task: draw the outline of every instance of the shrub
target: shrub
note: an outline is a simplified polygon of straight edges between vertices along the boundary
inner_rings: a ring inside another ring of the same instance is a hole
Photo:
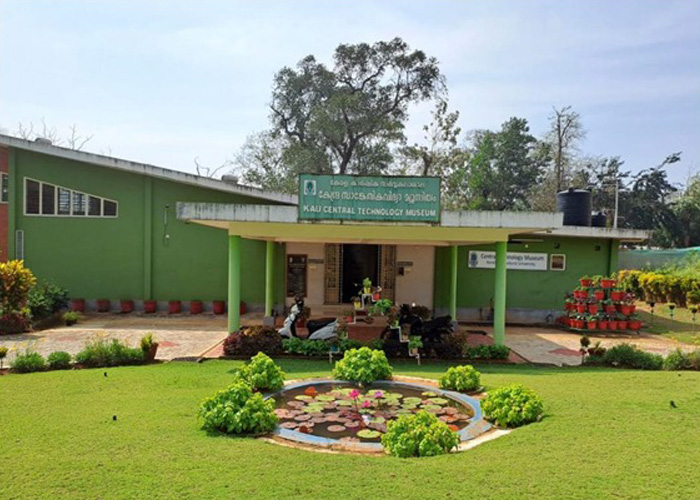
[[[45,359],[37,352],[28,347],[24,352],[17,354],[12,364],[11,371],[17,373],[28,373],[46,370],[47,367]]]
[[[463,365],[461,366],[451,367],[439,378],[439,388],[444,389],[453,390],[463,392],[477,390],[480,386],[480,373],[470,365]]]
[[[665,370],[700,370],[700,350],[696,350],[691,352],[686,353],[680,349],[670,352],[664,360],[663,366]]]
[[[95,337],[87,342],[84,348],[75,357],[75,361],[87,367],[99,367],[142,364],[144,360],[144,355],[142,350],[138,348],[131,348],[116,339],[109,340],[103,337]]]
[[[415,414],[409,415],[402,415],[397,419],[388,423],[386,432],[381,439],[382,445],[391,455],[403,458],[441,455],[448,452],[459,444],[460,440],[459,436],[433,414],[422,410]]]
[[[6,262],[0,262],[0,333],[19,333],[29,330],[29,317],[28,297],[30,289],[36,284],[36,279],[30,270],[24,267],[22,260],[13,260]]]
[[[270,358],[261,352],[251,358],[250,362],[237,371],[237,378],[246,382],[250,385],[252,389],[263,392],[272,391],[276,391],[282,388],[284,384],[285,374],[283,370]]]
[[[230,434],[262,434],[271,432],[276,427],[277,418],[274,412],[275,402],[271,399],[265,400],[260,393],[254,393],[251,387],[243,381],[237,381],[226,389],[218,392],[212,397],[205,400],[201,405],[199,415],[203,422],[203,429]]]
[[[467,344],[467,337],[466,333],[460,332],[455,332],[451,334],[442,336],[442,341],[431,344],[436,356],[441,359],[458,359],[463,357],[464,355]]]
[[[71,360],[72,358],[70,354],[64,351],[54,351],[47,357],[47,361],[50,369],[54,370],[69,369],[71,366]]]
[[[8,348],[4,346],[0,346],[0,368],[1,370],[3,366],[3,362],[8,352]]]
[[[499,388],[488,393],[487,397],[481,402],[481,407],[487,420],[497,423],[501,427],[517,427],[541,419],[544,411],[543,400],[531,390],[519,384],[514,384]]]
[[[66,325],[70,326],[77,323],[81,318],[82,317],[80,313],[76,311],[68,311],[63,314],[62,318]]]
[[[327,356],[331,345],[328,341],[322,340],[307,340],[295,337],[282,340],[282,344],[284,351],[290,354],[294,354],[306,356]],[[339,352],[343,353],[348,350],[354,348],[358,348],[362,345],[359,341],[347,339],[340,339],[335,343],[338,347]]]
[[[46,318],[68,306],[68,291],[58,285],[46,282],[33,286],[28,293],[28,304],[32,319],[39,320]]]
[[[369,349],[368,347],[364,347],[357,349],[351,349],[345,352],[343,359],[337,362],[333,371],[333,375],[336,379],[354,381],[364,384],[370,383],[376,380],[389,379],[392,375],[392,369],[388,362],[386,355],[383,351]]]
[[[259,352],[263,352],[269,355],[278,354],[282,352],[282,339],[280,334],[273,328],[269,326],[254,326],[242,328],[228,336],[224,342],[224,353],[227,355],[242,355],[253,356]]]
[[[150,350],[156,342],[154,340],[153,333],[149,332],[148,332],[141,338],[140,342],[140,346],[141,350],[145,353],[149,352]]]
[[[480,345],[476,346],[465,347],[465,357],[469,359],[481,359],[485,360],[498,359],[508,359],[511,349],[504,345]]]
[[[610,366],[632,368],[648,370],[660,370],[663,366],[663,356],[656,354],[648,353],[639,349],[634,345],[623,343],[610,348],[603,354],[602,359],[603,363]]]

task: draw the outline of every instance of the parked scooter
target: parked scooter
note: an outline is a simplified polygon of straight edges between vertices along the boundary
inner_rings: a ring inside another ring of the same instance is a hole
[[[410,329],[409,336],[419,336],[426,347],[436,343],[442,342],[442,337],[453,333],[452,319],[449,315],[437,317],[429,320],[423,320],[422,317],[413,312],[410,304],[401,304],[399,312],[399,326],[408,325]],[[387,327],[382,335],[382,339],[392,341],[399,341],[398,332]],[[392,334],[391,332],[397,332]]]
[[[324,318],[320,319],[307,321],[307,329],[309,333],[307,340],[330,340],[337,337],[338,320],[335,318]],[[300,314],[304,308],[304,304],[303,297],[297,295],[294,299],[294,303],[279,332],[282,337],[287,338],[298,337],[296,329],[296,324]]]

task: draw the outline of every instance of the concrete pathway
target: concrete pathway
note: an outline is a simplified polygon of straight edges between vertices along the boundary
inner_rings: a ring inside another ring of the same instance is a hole
[[[69,327],[64,326],[25,334],[0,336],[0,346],[7,346],[10,351],[5,361],[5,366],[11,365],[16,352],[30,345],[41,354],[45,356],[54,351],[66,351],[74,355],[80,351],[88,340],[96,335],[119,339],[126,342],[133,347],[138,347],[141,337],[151,331],[159,345],[157,358],[164,360],[182,357],[199,356],[210,349],[226,337],[226,317],[207,314],[193,316],[185,315],[177,316],[134,314],[125,315],[113,314],[87,314],[80,323]]]

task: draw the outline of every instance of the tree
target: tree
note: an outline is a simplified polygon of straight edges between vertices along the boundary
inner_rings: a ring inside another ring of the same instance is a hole
[[[75,124],[69,127],[68,133],[65,137],[60,134],[55,126],[50,126],[42,119],[40,131],[36,131],[33,121],[26,125],[19,122],[17,130],[13,133],[18,137],[28,140],[34,140],[38,138],[48,139],[53,145],[60,146],[75,150],[80,150],[94,137],[91,135],[82,135],[78,130]]]
[[[672,208],[678,220],[679,231],[674,240],[675,245],[681,247],[687,247],[700,246],[700,175],[694,175],[689,181],[683,193],[676,201],[672,203]]]
[[[278,134],[267,131],[249,136],[233,160],[235,173],[241,175],[243,180],[248,184],[279,192],[292,193],[297,192],[296,170],[288,167],[284,160],[285,151],[289,154],[287,140]]]
[[[380,157],[385,158],[390,146],[405,140],[403,130],[410,104],[430,99],[444,91],[444,78],[440,73],[436,59],[428,56],[422,51],[412,51],[402,39],[396,38],[387,42],[382,41],[374,44],[341,44],[335,49],[333,70],[329,69],[310,55],[300,61],[294,69],[285,67],[274,76],[271,109],[273,131],[286,137],[288,141],[284,150],[293,150],[292,160],[305,159],[305,171],[348,173],[359,173],[370,168],[365,158]]]
[[[572,110],[572,106],[566,106],[559,109],[553,107],[553,114],[549,116],[550,124],[550,130],[546,137],[546,141],[550,144],[552,153],[553,167],[556,190],[560,191],[565,188],[571,168],[573,157],[578,150],[578,143],[587,136],[582,124],[580,114]]]

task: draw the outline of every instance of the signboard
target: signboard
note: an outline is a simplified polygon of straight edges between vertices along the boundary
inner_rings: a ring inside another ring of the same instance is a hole
[[[307,296],[307,255],[291,255],[287,255],[287,262],[286,297],[294,297],[297,293],[303,296]]]
[[[546,271],[548,268],[548,253],[531,253],[507,252],[507,269],[512,270]],[[494,269],[495,265],[496,255],[495,251],[469,251],[468,260],[468,268],[479,268]]]
[[[299,220],[340,220],[436,223],[440,221],[440,178],[433,177],[361,176],[303,174],[299,175]]]

